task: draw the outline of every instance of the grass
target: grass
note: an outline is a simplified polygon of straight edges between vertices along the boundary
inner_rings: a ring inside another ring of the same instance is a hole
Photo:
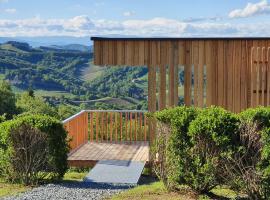
[[[84,172],[80,172],[70,171],[72,172],[67,172],[64,177],[63,180],[64,181],[82,181],[84,177],[88,174],[88,170],[86,173],[86,171]]]
[[[19,193],[24,192],[30,189],[30,187],[25,186],[21,184],[14,184],[6,183],[2,180],[0,180],[0,198],[5,196],[18,194]]]
[[[213,194],[213,198],[210,197],[206,195],[198,195],[191,191],[187,189],[187,186],[182,188],[186,188],[180,192],[168,192],[162,182],[154,182],[154,183],[147,185],[142,185],[129,190],[112,197],[111,200],[193,200],[197,199],[201,200],[220,199],[234,199],[238,197],[237,193],[227,188],[219,187],[216,188],[211,191]]]
[[[67,98],[72,98],[76,96],[72,94],[67,92],[61,91],[56,91],[40,90],[36,90],[34,91],[36,96],[44,97],[48,96],[46,97],[53,97],[60,98],[61,96],[65,96]]]
[[[82,71],[82,79],[86,81],[90,81],[101,75],[102,73],[106,68],[107,67],[102,67],[94,65],[92,62],[90,62],[88,67],[84,68]]]
[[[129,190],[119,194],[111,198],[111,200],[189,200],[193,199],[196,197],[193,198],[192,194],[181,194],[174,192],[168,192],[165,188],[162,182],[156,182],[149,185],[142,185]]]

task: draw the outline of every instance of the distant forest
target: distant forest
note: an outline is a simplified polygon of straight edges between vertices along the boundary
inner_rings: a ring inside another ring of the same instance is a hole
[[[90,109],[92,108],[111,109],[147,109],[147,68],[143,67],[113,67],[109,68],[105,67],[100,67],[92,65],[92,54],[88,47],[81,45],[77,45],[65,47],[56,46],[33,48],[26,43],[16,42],[12,41],[0,45],[0,78],[9,82],[17,93],[29,90],[38,91],[37,93],[45,99],[51,104],[55,105],[63,103]]]

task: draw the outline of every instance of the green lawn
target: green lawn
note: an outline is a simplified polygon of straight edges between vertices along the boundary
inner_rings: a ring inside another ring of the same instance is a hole
[[[13,184],[5,183],[5,182],[0,180],[0,198],[8,195],[13,195],[18,193],[27,191],[31,187],[27,187],[20,184]]]
[[[168,192],[165,188],[162,182],[156,182],[149,185],[142,185],[129,190],[119,194],[111,198],[111,200],[183,200],[196,199],[194,198],[197,197],[192,194],[181,194],[174,192]]]
[[[183,189],[179,191],[181,192],[168,192],[164,186],[162,182],[154,182],[154,183],[147,185],[142,185],[129,190],[112,197],[111,200],[193,200],[198,199],[202,200],[219,199],[235,199],[238,195],[233,191],[227,188],[217,188],[212,190],[213,195],[212,196],[214,197],[210,197],[206,195],[198,195],[192,192],[185,187],[187,189]]]
[[[85,176],[90,172],[86,171],[88,172],[84,171],[86,172],[78,172],[70,171],[72,172],[67,172],[64,177],[63,180],[64,181],[82,181]]]

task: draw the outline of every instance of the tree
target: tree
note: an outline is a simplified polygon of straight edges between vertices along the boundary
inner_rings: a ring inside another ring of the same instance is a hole
[[[16,104],[16,100],[15,95],[12,91],[10,84],[4,81],[1,81],[0,84],[0,115],[5,115],[7,119],[11,119],[13,115],[17,113]]]
[[[58,114],[61,120],[63,120],[68,118],[75,114],[77,111],[78,113],[78,110],[71,106],[62,104],[58,106]]]
[[[17,106],[21,113],[34,114],[43,114],[58,118],[59,118],[57,111],[51,106],[47,103],[41,98],[37,97],[34,97],[30,96],[28,92],[27,92],[20,95],[16,103]]]

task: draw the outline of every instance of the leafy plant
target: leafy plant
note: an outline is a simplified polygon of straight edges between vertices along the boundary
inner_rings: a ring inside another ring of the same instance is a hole
[[[15,95],[12,91],[11,87],[8,83],[4,81],[0,81],[0,116],[5,114],[5,116],[6,118],[11,119],[13,115],[17,113],[17,109],[15,103],[16,102]],[[0,121],[1,121],[5,118],[1,117]]]
[[[10,158],[12,167],[14,171],[16,177],[20,180],[26,185],[32,184],[36,184],[40,178],[44,178],[46,175],[46,173],[40,173],[43,171],[47,171],[49,166],[48,161],[49,151],[47,143],[47,134],[42,132],[41,131],[26,124],[22,124],[22,125],[11,130],[10,139],[12,143],[13,149],[12,154]]]
[[[59,118],[57,111],[51,106],[47,103],[41,98],[29,95],[29,93],[25,92],[20,95],[17,100],[16,105],[18,107],[19,111],[25,115],[34,114],[42,114],[54,117]]]
[[[198,115],[195,120],[190,123],[188,135],[190,136],[191,147],[189,150],[189,157],[191,161],[185,175],[185,181],[194,189],[200,192],[208,192],[216,186],[222,182],[219,180],[221,172],[220,170],[222,157],[226,157],[231,155],[234,151],[238,144],[239,139],[237,134],[238,128],[238,121],[237,117],[233,114],[221,108],[215,107],[208,107],[210,108],[203,109]]]
[[[224,164],[224,168],[227,172],[227,179],[231,182],[233,186],[245,191],[251,198],[256,199],[267,199],[270,195],[270,108],[264,107],[259,107],[257,108],[251,108],[244,111],[239,114],[239,117],[241,121],[240,130],[240,139],[241,151],[237,152],[231,157],[227,158]]]
[[[236,149],[239,141],[238,132],[238,126],[239,120],[235,115],[221,108],[213,107],[202,109],[198,109],[183,106],[158,112],[153,116],[160,122],[158,127],[158,133],[155,145],[154,152],[158,155],[156,170],[163,181],[169,189],[173,189],[177,184],[186,184],[196,191],[200,193],[208,192],[216,186],[221,183],[220,168],[222,157],[230,156]]]
[[[65,173],[67,169],[67,154],[69,150],[68,146],[67,137],[67,132],[65,131],[61,122],[51,117],[44,115],[29,115],[17,117],[13,120],[6,121],[0,124],[0,155],[1,153],[0,162],[0,167],[1,175],[9,179],[13,179],[13,169],[11,160],[14,150],[14,146],[11,135],[12,131],[24,125],[28,125],[46,134],[47,140],[48,156],[46,161],[47,167],[46,173],[52,175],[52,177],[56,177],[61,178]]]
[[[190,138],[188,134],[188,128],[191,121],[195,119],[198,113],[198,109],[183,106],[165,110],[155,113],[154,117],[161,123],[158,123],[158,129],[154,147],[152,152],[154,157],[156,156],[157,161],[156,163],[155,170],[160,177],[168,188],[171,189],[177,184],[185,183],[185,174],[189,164],[189,156],[188,152],[191,147]]]

